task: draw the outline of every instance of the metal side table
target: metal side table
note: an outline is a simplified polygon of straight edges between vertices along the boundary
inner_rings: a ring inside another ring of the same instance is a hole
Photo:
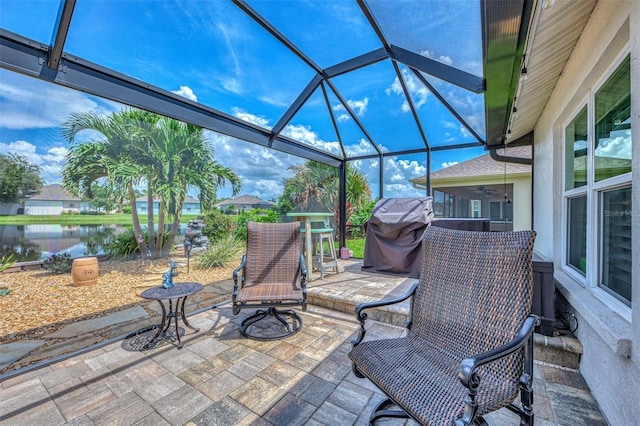
[[[195,282],[188,283],[177,283],[173,288],[167,289],[160,286],[151,288],[144,291],[139,295],[146,300],[157,300],[162,308],[162,320],[155,335],[142,349],[148,349],[162,333],[164,335],[170,327],[172,318],[175,322],[176,337],[178,344],[177,346],[180,350],[183,346],[180,337],[178,322],[178,317],[182,317],[183,324],[198,333],[199,329],[192,326],[187,321],[184,310],[186,298],[197,293],[203,289],[203,285]],[[169,311],[166,310],[163,300],[168,300]],[[176,299],[174,311],[173,299]]]

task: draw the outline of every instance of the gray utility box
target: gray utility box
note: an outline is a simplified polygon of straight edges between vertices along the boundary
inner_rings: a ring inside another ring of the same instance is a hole
[[[536,332],[548,336],[552,336],[555,322],[555,288],[553,275],[554,273],[553,263],[543,259],[534,252],[533,259],[533,277],[534,281],[532,307],[532,313],[541,317],[541,325],[536,328]]]

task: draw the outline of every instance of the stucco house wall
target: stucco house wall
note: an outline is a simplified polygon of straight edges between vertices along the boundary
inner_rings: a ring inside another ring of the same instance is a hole
[[[584,348],[580,366],[581,372],[611,425],[637,424],[640,414],[640,398],[635,390],[640,389],[640,261],[640,179],[640,0],[624,1],[599,1],[572,54],[534,130],[534,213],[533,222],[537,235],[535,250],[546,258],[553,260],[557,287],[571,305],[579,324],[576,334]],[[569,275],[563,264],[564,243],[563,210],[563,139],[564,127],[580,106],[586,104],[590,91],[601,83],[613,64],[626,52],[630,52],[631,66],[632,187],[632,283],[631,315],[605,300],[591,287],[587,277],[587,286]]]
[[[89,203],[81,201],[82,200],[71,195],[59,184],[52,184],[43,186],[40,192],[24,202],[24,215],[59,215],[63,213],[81,213],[91,211]]]
[[[192,197],[186,196],[183,204],[182,211],[181,215],[197,215],[201,214],[201,206],[200,202]],[[141,197],[136,200],[136,207],[139,214],[147,214],[148,210],[148,203],[146,197]],[[154,200],[153,205],[153,211],[154,215],[158,215],[160,200]]]

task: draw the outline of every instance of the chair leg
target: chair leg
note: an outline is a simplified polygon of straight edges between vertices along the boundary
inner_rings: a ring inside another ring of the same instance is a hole
[[[335,273],[339,273],[338,267],[338,263],[337,258],[334,241],[334,234],[330,232],[329,236],[329,240],[328,238],[329,244],[330,254],[331,258],[334,263],[334,269]]]
[[[384,417],[399,418],[409,418],[410,416],[404,411],[400,409],[394,410],[386,408],[395,405],[391,400],[392,399],[387,398],[379,403],[375,406],[369,420],[369,425],[373,426],[377,420]]]

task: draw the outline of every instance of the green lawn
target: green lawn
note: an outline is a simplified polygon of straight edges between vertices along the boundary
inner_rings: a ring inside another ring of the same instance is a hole
[[[0,225],[18,225],[41,224],[83,225],[104,224],[110,224],[129,225],[132,223],[131,214],[125,213],[115,213],[117,214],[93,215],[87,215],[83,214],[73,215],[16,215],[0,216]],[[195,219],[198,215],[184,215],[181,220],[184,223],[191,219]],[[147,215],[140,215],[140,221],[143,226],[147,221]]]
[[[347,248],[349,248],[353,253],[352,257],[361,259],[364,257],[364,253],[365,239],[363,238],[361,239],[348,239],[346,242]]]

